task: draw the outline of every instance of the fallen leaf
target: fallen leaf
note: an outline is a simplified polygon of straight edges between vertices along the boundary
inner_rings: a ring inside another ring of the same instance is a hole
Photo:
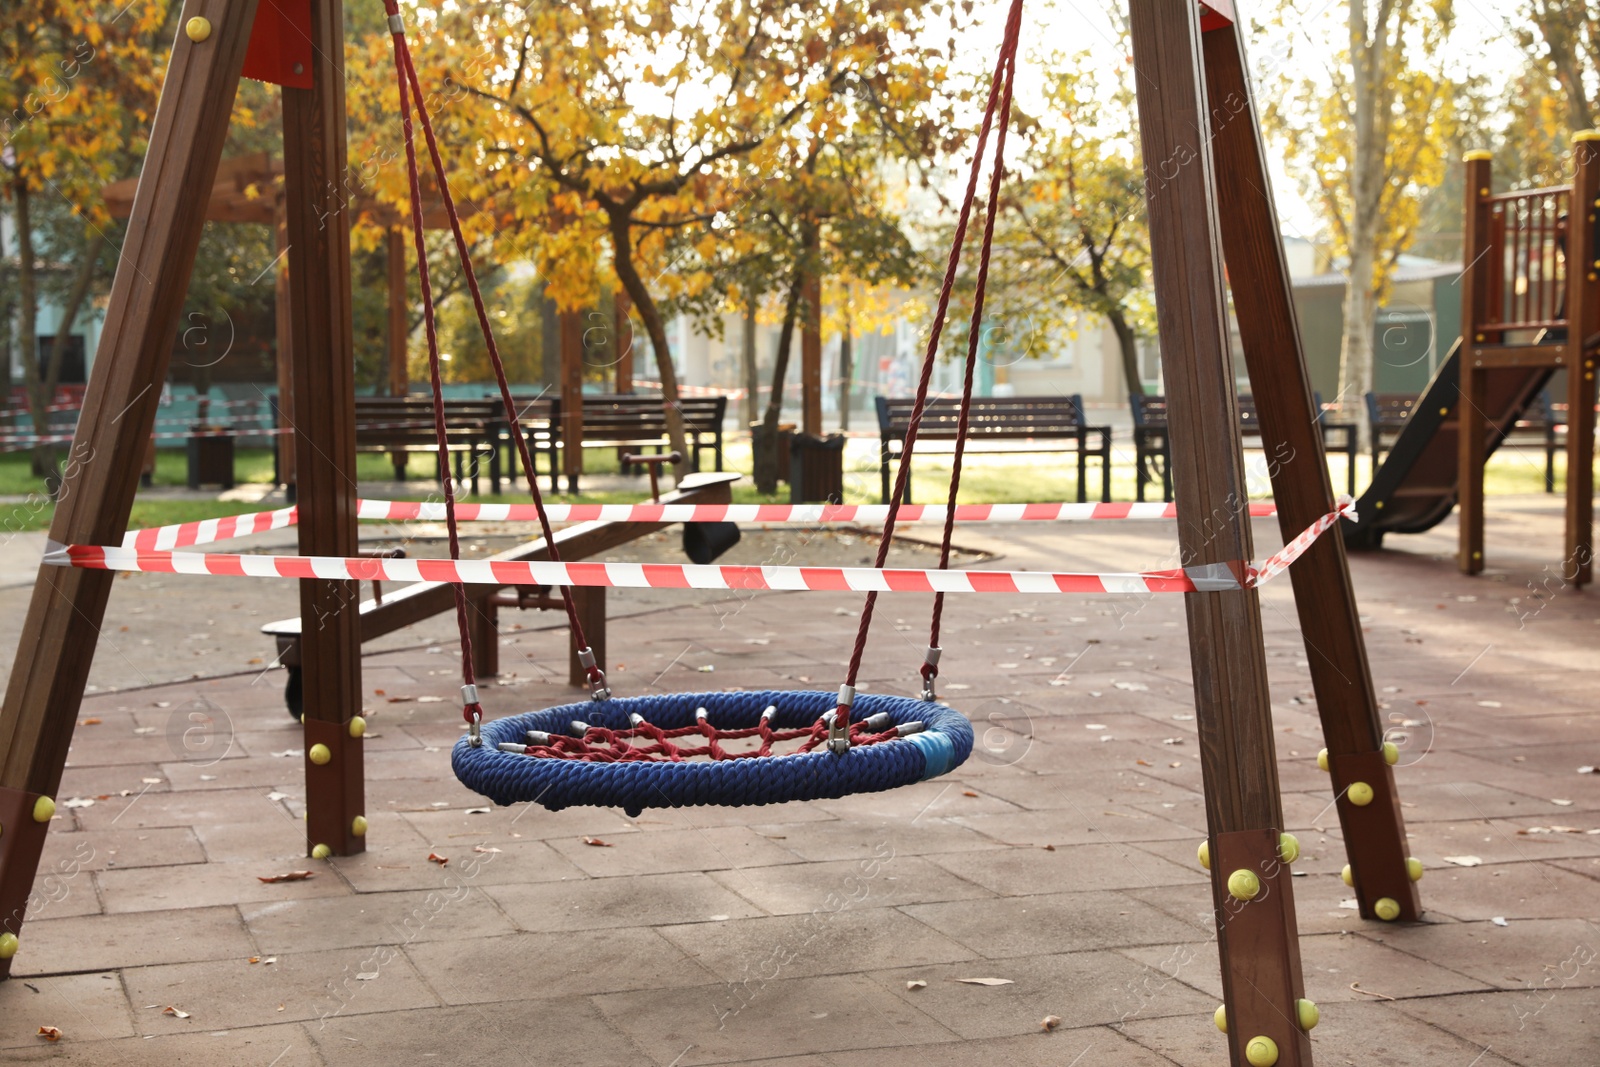
[[[1589,765],[1584,765],[1577,768],[1577,773],[1582,774],[1593,774],[1597,773],[1597,767]]]
[[[102,719],[98,718],[88,718],[81,720],[80,725],[89,726],[102,724]]]
[[[181,1019],[186,1019],[190,1017],[190,1013],[184,1011],[173,1006],[169,1005],[163,1009],[162,1014]]]
[[[1353,898],[1342,900],[1339,905],[1340,909],[1353,910],[1359,910],[1359,901]]]
[[[436,696],[423,695],[416,698],[418,703],[430,703],[443,702],[444,698]]]
[[[91,798],[84,798],[74,797],[66,800],[63,805],[66,809],[78,809],[92,807],[96,801]]]
[[[964,790],[962,796],[975,798],[979,796],[977,792],[969,790]]]
[[[1085,724],[1085,729],[1093,731],[1098,731],[1107,729],[1107,725],[1096,723]]]
[[[927,984],[926,980],[909,980],[905,982],[908,991],[916,990],[926,988]]]
[[[1552,799],[1551,803],[1560,806],[1572,806],[1574,802],[1569,799]]]
[[[390,696],[386,698],[386,702],[391,703],[396,703],[409,702],[411,698],[408,696]]]
[[[290,748],[280,752],[272,752],[271,755],[278,758],[290,758],[304,756],[306,750],[302,749],[294,749]]]
[[[614,847],[613,844],[598,838],[585,836],[582,840],[584,844],[595,847]]]
[[[260,882],[268,884],[308,880],[314,876],[314,872],[303,870],[298,870],[269,876],[257,876]]]
[[[466,808],[464,814],[470,815],[479,814],[487,814],[491,813],[491,809],[487,807]]]
[[[369,972],[358,972],[355,979],[362,981],[371,981],[376,979],[380,976],[380,972],[374,971]]]
[[[146,777],[141,779],[142,783],[151,785],[160,784],[165,780],[158,777]]]
[[[50,1042],[56,1042],[60,1040],[62,1036],[62,1032],[59,1028],[52,1026],[40,1026],[36,1036],[41,1037]]]
[[[1550,826],[1536,826],[1518,830],[1517,833],[1521,835],[1561,833],[1584,833],[1581,828],[1557,825]]]
[[[274,802],[283,800],[288,798],[289,794],[277,791],[274,791],[266,795],[266,799]]]
[[[1140,766],[1144,766],[1148,767],[1154,765],[1149,762],[1143,759],[1137,759],[1136,764]]]
[[[1483,864],[1480,857],[1467,855],[1469,856],[1447,856],[1442,858],[1447,862],[1464,867],[1473,867]]]
[[[1492,917],[1491,922],[1495,925],[1501,927],[1508,927],[1509,923],[1504,917]]]
[[[1115,688],[1126,691],[1149,691],[1149,686],[1142,683],[1132,682],[1113,682]]]
[[[447,865],[449,861],[447,857],[441,856],[431,851],[427,859],[436,863],[442,867]]]
[[[498,854],[503,851],[498,848],[478,845],[473,848],[474,853],[493,854]]]
[[[1042,1028],[1047,1031],[1051,1031],[1060,1025],[1062,1021],[1060,1017],[1055,1015],[1047,1015],[1041,1022]]]
[[[1359,982],[1355,982],[1350,984],[1349,988],[1353,991],[1365,995],[1389,1001],[1395,1001],[1397,998],[1378,992],[1362,989]]]
[[[1014,984],[1014,980],[991,977],[985,977],[983,978],[958,978],[954,980],[959,983],[983,986],[1000,986]]]
[[[256,964],[260,962],[260,957],[254,956],[249,958],[247,962],[251,964]]]

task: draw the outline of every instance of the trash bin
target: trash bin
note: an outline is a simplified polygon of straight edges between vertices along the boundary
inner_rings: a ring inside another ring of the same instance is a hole
[[[789,434],[789,468],[792,504],[817,502],[842,503],[843,489],[843,455],[846,439],[842,434],[820,436],[801,433]]]
[[[231,489],[235,486],[234,463],[234,439],[231,435],[220,432],[190,434],[187,440],[187,484],[190,489],[198,489],[203,485],[219,485],[224,489]]]

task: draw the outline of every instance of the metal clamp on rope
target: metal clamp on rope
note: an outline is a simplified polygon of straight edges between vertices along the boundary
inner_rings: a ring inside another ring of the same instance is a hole
[[[829,723],[827,747],[831,753],[842,756],[850,750],[849,730],[849,710],[852,705],[856,691],[853,686],[843,685],[840,687],[838,704]]]
[[[920,699],[930,702],[936,701],[935,682],[938,672],[938,664],[943,650],[938,647],[930,646],[925,655],[925,660],[921,672],[924,683]]]
[[[474,712],[469,710],[480,703],[476,685],[468,684],[462,686],[460,691],[462,696],[464,712],[468,713],[469,733],[469,743],[473,748],[481,747],[482,743],[481,732],[481,724],[482,716],[480,712]]]
[[[584,670],[590,686],[592,699],[596,701],[604,701],[610,698],[611,692],[606,685],[604,672],[598,668],[593,649],[587,647],[578,651],[578,657],[580,665]]]
[[[387,22],[389,30],[393,34],[403,34],[404,30],[404,21],[402,15],[398,14],[389,15]]]

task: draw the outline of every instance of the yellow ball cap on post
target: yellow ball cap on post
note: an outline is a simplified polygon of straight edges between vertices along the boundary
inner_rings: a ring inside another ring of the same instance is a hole
[[[1263,1036],[1257,1036],[1250,1039],[1245,1048],[1245,1060],[1253,1067],[1273,1067],[1277,1064],[1279,1057],[1279,1051],[1275,1042],[1270,1038]]]
[[[1329,770],[1329,754],[1328,749],[1324,748],[1318,752],[1316,763],[1319,768],[1325,772]]]
[[[1340,875],[1341,879],[1347,887],[1353,887],[1353,871],[1350,863],[1343,866]]]
[[[1259,893],[1261,886],[1260,879],[1254,872],[1247,869],[1237,869],[1229,876],[1227,886],[1229,893],[1236,899],[1243,901],[1254,899]]]
[[[320,860],[328,859],[332,854],[332,850],[328,845],[319,843],[313,847],[311,852],[312,858]]]
[[[1226,1004],[1222,1004],[1216,1008],[1213,1017],[1214,1024],[1219,1031],[1225,1034],[1228,1032]]]
[[[1209,848],[1209,841],[1205,840],[1200,843],[1197,850],[1197,856],[1199,864],[1203,869],[1210,870],[1211,866]]]
[[[358,815],[353,818],[352,823],[352,835],[358,837],[364,837],[368,830],[368,822],[364,816]]]
[[[1358,781],[1351,784],[1347,789],[1346,794],[1351,803],[1357,806],[1363,807],[1371,803],[1376,795],[1373,789],[1368,783]]]
[[[32,815],[35,821],[39,823],[47,823],[54,817],[56,806],[52,798],[47,796],[40,796],[35,802]]]
[[[14,957],[19,949],[19,941],[15,934],[6,932],[0,934],[0,960],[8,960]]]
[[[1396,920],[1400,914],[1400,905],[1392,898],[1384,897],[1376,901],[1373,906],[1374,913],[1380,919],[1387,922]]]
[[[331,760],[332,754],[329,748],[324,744],[319,743],[312,746],[308,753],[308,757],[313,764],[321,766],[328,764]]]
[[[348,729],[349,735],[353,738],[363,738],[366,728],[366,720],[361,716],[355,716],[348,722]]]
[[[1392,742],[1384,741],[1382,747],[1382,751],[1385,762],[1392,767],[1397,764],[1399,756],[1399,750],[1397,745]]]
[[[1466,152],[1463,156],[1463,162],[1487,161],[1492,160],[1494,154],[1490,151],[1485,149],[1477,149]]]
[[[1406,865],[1408,877],[1413,881],[1420,881],[1424,873],[1424,869],[1421,861],[1414,857],[1408,857],[1406,861]]]
[[[1286,864],[1293,864],[1300,856],[1300,847],[1297,837],[1290,833],[1280,833],[1278,852],[1280,860]]]
[[[1586,129],[1574,133],[1571,138],[1573,143],[1600,141],[1600,130],[1594,129]]]
[[[203,17],[197,16],[189,19],[185,25],[186,36],[195,43],[199,43],[208,39],[212,30],[211,22]]]
[[[1299,999],[1296,1003],[1297,1021],[1303,1030],[1309,1031],[1315,1028],[1320,1021],[1320,1010],[1314,1002],[1308,999]]]

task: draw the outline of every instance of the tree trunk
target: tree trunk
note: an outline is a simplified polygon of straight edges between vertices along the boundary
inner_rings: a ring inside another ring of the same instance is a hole
[[[840,342],[840,355],[839,374],[840,380],[839,405],[840,432],[847,432],[849,428],[849,419],[854,367],[853,338],[853,326],[847,311]]]
[[[1352,3],[1349,16],[1349,39],[1353,74],[1355,126],[1350,181],[1351,216],[1347,224],[1350,263],[1344,304],[1338,401],[1357,425],[1358,447],[1363,453],[1369,449],[1370,431],[1363,397],[1373,387],[1373,339],[1377,309],[1375,274],[1385,158],[1387,147],[1387,127],[1377,96],[1386,89],[1383,83],[1387,45],[1384,24],[1367,26],[1365,5]]]
[[[674,468],[675,480],[680,482],[689,470],[689,451],[679,399],[678,384],[664,325],[658,306],[640,277],[633,259],[631,220],[625,215],[618,213],[610,216],[614,271],[642,320],[653,347],[662,388],[664,409],[670,445],[682,458]]]
[[[1341,405],[1341,420],[1356,422],[1358,427],[1358,447],[1363,454],[1370,448],[1370,428],[1366,416],[1365,394],[1373,389],[1373,342],[1378,301],[1372,283],[1374,256],[1370,250],[1352,255],[1343,311],[1344,329],[1342,341],[1338,400]]]
[[[58,385],[72,329],[96,275],[98,259],[104,240],[103,232],[94,229],[86,237],[77,272],[62,306],[60,319],[47,362],[45,391],[52,399]]]
[[[37,328],[38,295],[35,256],[31,228],[30,195],[25,180],[19,179],[13,184],[14,208],[19,264],[19,345],[21,349],[24,379],[34,433],[41,436],[48,432],[52,395],[45,392],[39,366]],[[35,445],[32,451],[32,472],[35,476],[47,478],[54,473],[45,445]]]
[[[1143,384],[1138,365],[1136,335],[1119,307],[1113,305],[1107,313],[1107,318],[1118,342],[1122,368],[1126,391],[1130,397],[1143,394]]]
[[[801,269],[797,266],[791,280],[773,368],[772,387],[762,421],[752,440],[753,462],[753,477],[758,491],[769,494],[775,492],[779,476],[777,460],[777,433],[783,403],[785,382],[805,278]]]
[[[741,363],[745,395],[742,407],[743,419],[747,428],[756,421],[759,387],[756,334],[758,302],[753,296],[745,309],[741,342]]]

